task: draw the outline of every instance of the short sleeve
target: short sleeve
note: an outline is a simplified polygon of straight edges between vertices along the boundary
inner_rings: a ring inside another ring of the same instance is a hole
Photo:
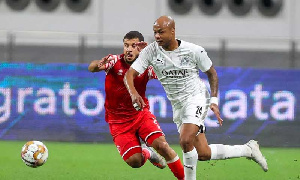
[[[212,61],[211,60],[208,56],[207,53],[204,48],[201,47],[197,48],[197,49],[195,53],[196,53],[196,61],[198,69],[199,69],[203,72],[205,72],[209,70],[212,65]]]
[[[154,53],[151,53],[151,49],[150,46],[148,46],[142,50],[139,55],[139,56],[131,66],[134,69],[140,74],[144,73],[144,72],[148,67],[150,63],[149,64],[151,57],[151,55]]]

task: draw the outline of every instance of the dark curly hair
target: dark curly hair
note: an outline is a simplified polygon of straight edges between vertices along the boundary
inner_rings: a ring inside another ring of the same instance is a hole
[[[141,41],[144,41],[144,37],[140,32],[136,31],[132,31],[128,32],[124,37],[123,40],[124,42],[124,39],[133,39],[138,38],[140,42]]]

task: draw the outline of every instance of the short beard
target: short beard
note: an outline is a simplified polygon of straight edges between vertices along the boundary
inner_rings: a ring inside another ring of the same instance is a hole
[[[126,63],[130,65],[132,65],[135,60],[133,61],[129,61],[125,60]]]
[[[124,57],[125,62],[130,65],[134,64],[133,63],[136,59],[136,57],[133,61],[129,61],[125,58]]]
[[[125,57],[124,59],[126,63],[132,65],[134,61],[138,58],[138,54],[135,59],[132,61],[127,61],[127,59]]]

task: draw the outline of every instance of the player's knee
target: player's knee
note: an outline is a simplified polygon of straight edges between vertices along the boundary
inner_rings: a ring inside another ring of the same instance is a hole
[[[206,147],[202,147],[200,152],[198,152],[198,160],[201,161],[206,161],[211,159],[211,151],[209,147],[210,146],[204,146]]]
[[[193,148],[193,140],[190,138],[180,137],[180,145],[181,147],[184,152],[188,152],[189,150]]]
[[[142,162],[137,160],[133,160],[129,161],[126,161],[127,164],[133,168],[140,168],[142,166]]]
[[[136,155],[132,155],[132,156],[128,158],[125,162],[130,166],[133,168],[140,168],[142,165],[142,157],[140,157]]]
[[[210,155],[207,153],[200,153],[202,154],[198,154],[198,160],[201,161],[205,161],[210,160]]]
[[[165,140],[164,142],[160,142],[156,144],[155,143],[155,147],[153,146],[154,149],[158,152],[167,152],[169,149],[170,148],[167,142]]]

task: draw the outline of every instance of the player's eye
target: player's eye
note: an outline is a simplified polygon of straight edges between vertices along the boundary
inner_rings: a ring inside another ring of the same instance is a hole
[[[164,33],[164,31],[162,30],[157,30],[159,31],[154,31],[154,35],[160,35]]]

